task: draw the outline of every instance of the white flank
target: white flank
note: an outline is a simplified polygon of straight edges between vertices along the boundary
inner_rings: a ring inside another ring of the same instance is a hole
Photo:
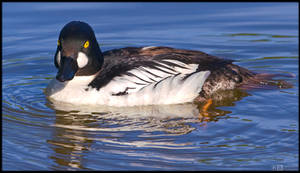
[[[206,79],[210,73],[209,71],[204,71],[195,73],[182,82],[182,78],[186,76],[182,74],[176,76],[172,76],[167,78],[159,83],[153,83],[143,88],[135,94],[131,94],[127,96],[129,101],[128,105],[137,105],[142,103],[143,105],[156,104],[175,104],[189,102],[193,101],[199,94]]]
[[[95,76],[85,77],[76,77],[71,81],[62,83],[54,79],[49,85],[46,90],[46,95],[55,100],[76,104],[83,105],[91,104],[96,105],[123,106],[149,105],[164,104],[175,104],[179,103],[190,102],[197,97],[202,88],[203,85],[210,73],[209,71],[203,71],[192,74],[183,80],[184,77],[196,71],[198,64],[187,64],[174,60],[164,60],[181,66],[185,68],[168,66],[162,62],[160,63],[164,67],[158,67],[160,70],[147,67],[140,67],[129,71],[133,76],[124,75],[116,77],[110,82],[99,90],[92,88],[86,91],[88,87],[87,85],[92,81]],[[167,68],[167,67],[175,70],[173,71]],[[127,93],[123,95],[119,93]]]
[[[77,59],[77,63],[79,68],[83,68],[88,62],[88,58],[85,53],[79,52],[78,55]]]

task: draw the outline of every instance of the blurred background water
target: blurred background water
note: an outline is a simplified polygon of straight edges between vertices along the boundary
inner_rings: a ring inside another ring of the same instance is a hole
[[[298,82],[299,59],[298,52],[298,3],[18,3],[2,3],[3,16],[2,37],[2,162],[3,170],[298,170],[299,155]],[[59,32],[64,25],[73,20],[80,20],[88,23],[93,27],[102,51],[130,46],[169,46],[177,48],[200,50],[219,57],[236,60],[235,63],[254,71],[282,74],[280,78],[291,83],[295,87],[288,89],[272,90],[230,91],[228,99],[220,103],[213,103],[212,107],[204,114],[200,112],[202,105],[186,104],[163,106],[153,106],[126,108],[118,108],[102,106],[94,107],[74,107],[62,104],[54,105],[45,98],[44,89],[56,73],[53,60]]]

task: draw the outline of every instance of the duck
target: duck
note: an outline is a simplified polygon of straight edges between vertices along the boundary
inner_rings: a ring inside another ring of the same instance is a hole
[[[102,52],[97,41],[94,30],[88,23],[80,21],[71,21],[61,29],[57,43],[57,48],[54,57],[54,64],[58,71],[56,77],[51,80],[46,89],[46,96],[51,100],[79,105],[90,105],[125,106],[157,105],[166,104],[178,104],[192,102],[196,101],[201,102],[207,101],[211,104],[212,96],[218,91],[230,90],[247,85],[267,85],[271,83],[263,79],[256,73],[235,64],[233,60],[220,58],[197,50],[180,49],[163,46],[128,47],[110,50]]]

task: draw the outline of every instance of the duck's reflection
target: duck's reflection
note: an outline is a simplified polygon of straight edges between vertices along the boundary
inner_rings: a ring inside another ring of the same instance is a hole
[[[217,121],[232,112],[223,110],[217,107],[224,106],[234,106],[234,102],[240,100],[244,97],[250,95],[242,90],[235,89],[230,91],[220,92],[215,95],[212,104],[203,112],[203,106],[206,103],[195,103],[172,105],[149,106],[129,107],[88,106],[73,105],[59,102],[48,102],[47,105],[56,111],[56,120],[54,126],[52,138],[47,141],[51,146],[54,152],[50,158],[54,160],[57,165],[53,167],[54,170],[69,169],[85,169],[85,162],[89,161],[86,157],[91,150],[95,151],[91,148],[94,143],[101,144],[101,149],[96,149],[104,152],[112,153],[117,151],[112,151],[112,146],[133,147],[142,147],[177,148],[175,147],[184,148],[191,145],[188,142],[177,144],[168,139],[168,136],[181,135],[189,133],[197,128],[197,126],[204,126],[211,121]],[[224,99],[219,99],[221,97]]]
[[[86,131],[78,130],[70,127],[87,127],[91,122],[91,120],[86,118],[82,118],[78,115],[75,115],[69,112],[56,111],[56,120],[55,122],[52,139],[46,141],[51,144],[51,146],[55,154],[49,157],[52,159],[58,164],[52,168],[55,170],[62,170],[69,169],[71,170],[75,168],[84,169],[82,165],[83,159],[83,153],[88,152],[93,140],[91,140],[89,136],[90,134]],[[93,122],[97,120],[92,120]],[[90,115],[85,115],[88,116]]]

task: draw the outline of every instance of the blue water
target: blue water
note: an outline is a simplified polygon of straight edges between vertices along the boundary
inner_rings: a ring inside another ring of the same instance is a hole
[[[2,64],[2,170],[299,170],[299,126],[298,109],[299,105],[298,80],[299,61],[298,42],[298,3],[3,3]],[[45,98],[44,89],[56,73],[53,60],[59,33],[62,27],[71,20],[79,20],[87,22],[93,27],[102,51],[130,46],[169,46],[177,48],[200,50],[219,57],[236,60],[236,64],[257,72],[275,73],[285,75],[278,78],[293,84],[293,89],[234,91],[231,97],[220,103],[213,103],[206,114],[199,113],[202,105],[188,104],[126,108],[100,107],[76,108],[65,105],[55,106]]]

